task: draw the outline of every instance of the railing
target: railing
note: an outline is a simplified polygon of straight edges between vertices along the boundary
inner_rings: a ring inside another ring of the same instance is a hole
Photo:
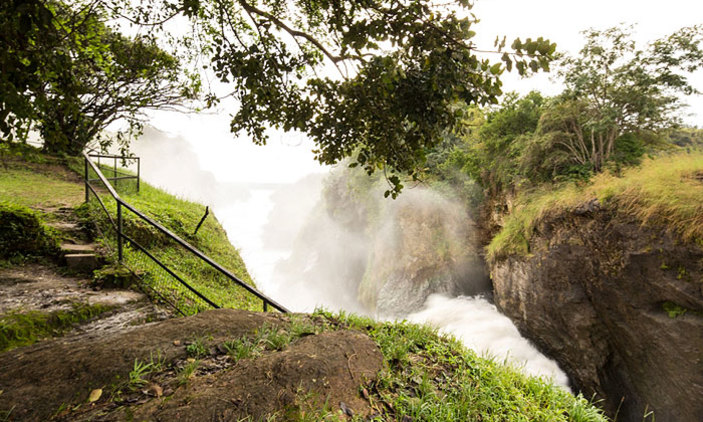
[[[117,186],[118,181],[123,180],[136,180],[136,189],[138,193],[140,189],[140,157],[123,157],[115,155],[91,154],[87,154],[91,158],[97,158],[98,167],[102,166],[101,159],[112,159],[113,163],[110,169],[113,173],[113,177],[105,177],[105,180],[112,182]],[[118,169],[118,159],[124,162],[135,161],[137,166],[136,175],[123,172]],[[90,182],[101,181],[98,179],[89,179]],[[88,201],[88,196],[86,196],[86,201]]]
[[[162,237],[179,246],[190,259],[195,259],[220,276],[240,287],[263,302],[263,310],[267,311],[269,307],[284,313],[288,312],[287,309],[243,281],[213,260],[165,227],[141,212],[121,198],[97,165],[90,158],[113,158],[115,164],[113,168],[114,180],[125,180],[124,176],[117,177],[116,161],[122,157],[102,155],[89,155],[84,152],[85,170],[85,198],[87,203],[92,193],[107,216],[111,227],[116,235],[117,258],[120,263],[125,263],[125,246],[130,248],[129,258],[135,259],[134,254],[138,253],[156,266],[155,268],[173,280],[172,287],[179,287],[186,297],[187,301],[181,300],[172,300],[171,293],[152,288],[161,298],[169,303],[183,314],[192,313],[202,309],[221,307],[203,293],[186,281],[185,277],[158,257],[133,237],[128,235],[125,230],[125,212],[131,213],[133,217],[156,230]],[[116,214],[114,219],[92,182],[99,182],[115,202]],[[95,174],[96,178],[90,178],[90,170]]]

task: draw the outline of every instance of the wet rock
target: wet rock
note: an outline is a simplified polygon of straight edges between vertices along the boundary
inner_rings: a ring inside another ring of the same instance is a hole
[[[408,192],[392,203],[386,213],[385,223],[379,227],[373,238],[373,246],[364,278],[359,289],[360,297],[365,304],[383,315],[394,316],[406,315],[421,308],[428,296],[435,293],[442,293],[454,296],[464,294],[468,295],[481,293],[491,289],[480,258],[473,224],[462,207],[432,192]]]
[[[510,256],[491,263],[496,304],[514,321],[522,333],[535,342],[546,353],[557,360],[579,390],[588,398],[597,393],[596,400],[603,399],[605,408],[613,414],[619,408],[618,421],[641,421],[646,409],[654,412],[657,420],[703,421],[703,250],[696,244],[683,242],[664,229],[642,224],[615,212],[593,206],[592,201],[573,212],[554,216],[540,224],[530,242],[531,256]]]

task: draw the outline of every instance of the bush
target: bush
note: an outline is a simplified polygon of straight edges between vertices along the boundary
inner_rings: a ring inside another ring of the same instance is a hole
[[[46,227],[37,213],[26,207],[7,203],[0,202],[0,259],[12,259],[20,257],[53,256],[59,253],[58,239],[51,229]]]

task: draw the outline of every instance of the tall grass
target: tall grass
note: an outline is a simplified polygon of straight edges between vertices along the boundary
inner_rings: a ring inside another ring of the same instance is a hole
[[[501,230],[486,248],[488,260],[493,260],[513,254],[524,255],[529,254],[529,242],[537,225],[548,216],[571,210],[591,200],[598,200],[601,205],[636,218],[644,224],[656,224],[665,226],[684,240],[703,243],[703,152],[674,154],[644,161],[641,166],[626,170],[620,177],[610,174],[598,174],[588,184],[580,185],[573,183],[557,186],[546,186],[521,194]]]

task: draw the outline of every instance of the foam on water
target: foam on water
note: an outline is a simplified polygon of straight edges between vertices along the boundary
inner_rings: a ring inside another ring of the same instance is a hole
[[[568,378],[555,362],[542,354],[526,339],[522,337],[510,319],[498,311],[496,307],[482,296],[449,298],[439,295],[432,295],[427,299],[424,309],[408,316],[408,321],[428,324],[438,328],[440,332],[452,335],[469,348],[481,355],[508,362],[523,369],[525,373],[550,379],[558,385],[568,388]]]

